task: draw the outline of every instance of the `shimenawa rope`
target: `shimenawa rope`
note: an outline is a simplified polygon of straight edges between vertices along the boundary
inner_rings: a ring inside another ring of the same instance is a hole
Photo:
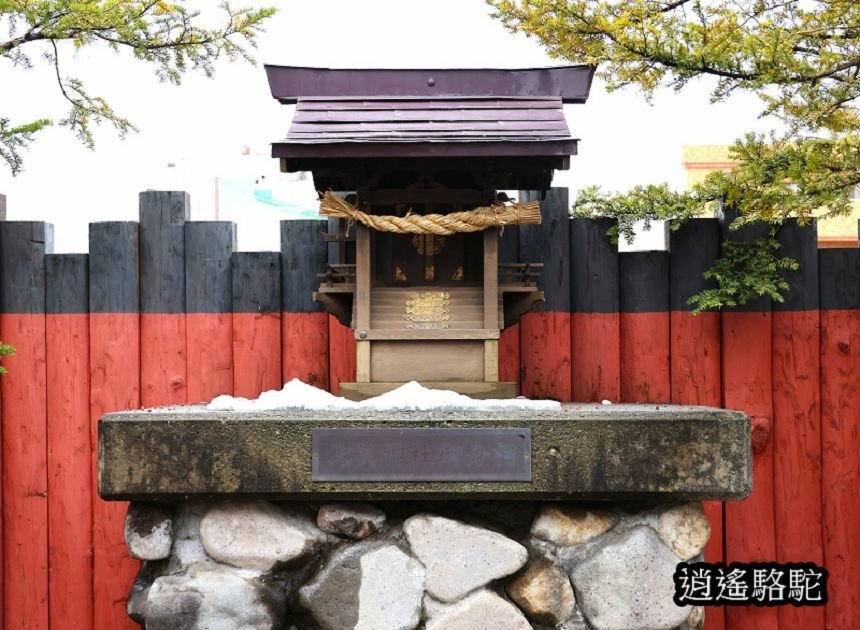
[[[377,215],[367,214],[332,192],[327,190],[320,203],[320,215],[341,218],[357,221],[370,228],[385,232],[420,234],[430,234],[445,236],[457,233],[481,231],[490,227],[500,227],[517,224],[540,224],[541,220],[539,201],[509,204],[497,204],[444,215],[438,214],[415,214],[411,211],[402,217],[390,215]]]

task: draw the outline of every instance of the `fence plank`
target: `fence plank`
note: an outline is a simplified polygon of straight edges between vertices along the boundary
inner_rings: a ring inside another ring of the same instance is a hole
[[[823,563],[823,544],[821,502],[820,360],[817,232],[814,225],[802,228],[793,219],[778,229],[777,237],[781,245],[780,254],[796,258],[801,265],[798,271],[785,273],[791,287],[783,302],[773,304],[774,470],[774,493],[776,516],[776,557],[779,562],[808,562]],[[824,628],[824,609],[820,607],[806,607],[782,606],[778,613],[780,627]]]
[[[671,399],[672,403],[702,405],[719,407],[721,403],[721,373],[720,314],[715,312],[693,314],[689,298],[703,290],[712,287],[713,283],[705,280],[702,274],[712,266],[720,254],[720,234],[718,222],[714,219],[697,219],[687,223],[670,234],[670,335]],[[704,502],[704,508],[711,527],[711,537],[704,551],[705,560],[709,562],[724,562],[723,503],[718,501]],[[723,630],[725,626],[725,609],[721,607],[708,608],[705,624],[705,630]]]
[[[627,252],[620,255],[619,272],[620,293],[621,369],[621,399],[625,402],[668,402],[670,398],[670,359],[669,274],[668,253],[661,251]]]
[[[89,397],[90,390],[89,373],[88,258],[85,254],[46,255],[46,322],[49,553],[50,571],[49,594],[50,627],[54,628],[85,629],[92,628],[93,617],[92,546],[92,522],[93,492]]]
[[[538,285],[545,293],[546,301],[520,319],[521,387],[523,395],[532,398],[545,398],[567,401],[572,400],[571,381],[570,267],[568,190],[564,188],[551,188],[541,203],[542,224],[538,225],[520,225],[519,230],[519,253],[522,262],[545,262]],[[539,195],[521,190],[518,197],[523,201],[539,199]]]
[[[610,241],[607,231],[615,222],[608,219],[577,219],[570,221],[571,265],[571,333],[574,352],[572,356],[572,394],[574,400],[587,402],[604,400],[619,401],[621,397],[621,375],[618,248]]]
[[[263,391],[281,388],[281,311],[280,254],[276,252],[239,252],[232,255],[233,319],[233,355],[234,395],[249,398],[257,397]]]
[[[140,408],[140,348],[138,224],[133,222],[90,223],[89,241],[90,325],[90,415],[92,444],[97,444],[97,420],[107,412]],[[93,599],[94,629],[99,630],[136,629],[137,625],[126,615],[125,600],[138,569],[138,562],[128,556],[123,534],[123,526],[128,503],[122,502],[104,502],[94,495],[93,514],[93,569],[94,591]],[[94,448],[93,471],[97,465],[97,454]],[[93,480],[98,479],[94,471]]]
[[[860,617],[860,542],[856,534],[856,524],[860,522],[860,393],[858,370],[860,364],[860,249],[820,249],[819,262],[821,324],[821,409],[824,565],[830,572],[828,587],[829,599],[825,612],[827,628],[852,628]]]
[[[330,391],[336,395],[340,395],[339,383],[344,382],[356,382],[356,343],[354,333],[352,329],[340,323],[332,314],[328,316],[329,326],[328,334],[329,344],[330,376]]]
[[[185,318],[185,250],[184,223],[189,218],[190,200],[185,192],[146,191],[140,194],[140,283],[141,373],[141,402],[144,407],[172,404],[187,403],[186,323]]]
[[[329,249],[323,238],[326,228],[326,222],[315,220],[281,221],[282,331],[282,379],[285,383],[295,377],[324,390],[336,386],[336,382],[330,380],[329,317],[319,303],[313,301],[312,294],[319,288],[316,274],[324,271]]]
[[[3,518],[4,628],[47,629],[49,621],[48,590],[47,419],[47,401],[45,328],[45,276],[44,255],[52,250],[52,226],[39,222],[0,222],[0,339],[15,347],[15,354],[4,359],[8,374],[0,380],[2,392]]]
[[[725,502],[725,554],[727,562],[772,562],[776,558],[772,426],[773,411],[772,340],[772,317],[770,299],[762,298],[737,308],[725,309],[721,314],[723,407],[745,411],[751,418],[753,447],[753,492],[742,502]],[[726,627],[732,630],[778,629],[777,612],[775,608],[747,606],[740,607],[728,606],[726,610]],[[749,229],[730,231],[728,227],[735,214],[728,208],[721,223],[721,235],[724,240],[746,242],[763,234]]]
[[[206,402],[221,394],[233,394],[232,320],[232,287],[231,256],[236,247],[236,226],[232,222],[186,222],[184,235],[185,243],[186,328],[187,342],[187,402]]]

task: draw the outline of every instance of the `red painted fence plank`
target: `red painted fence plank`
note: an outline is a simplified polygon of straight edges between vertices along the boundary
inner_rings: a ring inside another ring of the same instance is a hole
[[[538,304],[535,310],[524,315],[520,322],[521,389],[524,396],[531,398],[546,398],[564,401],[572,401],[570,265],[569,205],[567,188],[550,188],[541,202],[542,223],[538,225],[521,225],[518,229],[518,248],[520,261],[545,264],[537,284],[545,295],[545,302]],[[540,193],[520,191],[520,201],[540,200]]]
[[[827,630],[854,627],[860,617],[860,541],[856,534],[860,516],[860,387],[858,375],[860,368],[860,249],[846,249],[819,250],[819,267],[821,322],[821,409],[824,563],[830,573],[828,586],[829,602],[825,610]]]
[[[0,222],[0,339],[15,347],[15,354],[4,359],[8,374],[0,379],[2,428],[4,628],[48,629],[49,620],[48,595],[47,392],[44,254],[51,249],[52,227],[40,222]]]
[[[139,408],[141,400],[140,389],[140,325],[138,293],[139,270],[138,247],[139,224],[128,222],[91,223],[89,236],[90,360],[90,410],[91,444],[97,444],[97,422],[105,413]],[[93,515],[93,627],[97,630],[134,630],[138,627],[126,614],[125,601],[140,564],[129,557],[124,539],[123,528],[128,504],[124,502],[104,502],[94,492]],[[93,449],[93,484],[97,479],[97,450]]]
[[[644,402],[667,403],[671,398],[670,376],[669,261],[667,251],[626,252],[620,256],[619,271],[620,284],[621,380],[621,400],[625,402],[638,403]]]
[[[285,383],[294,378],[298,378],[306,383],[325,390],[330,389],[329,359],[329,314],[324,312],[296,313],[283,312],[282,317],[282,379]]]
[[[860,362],[860,310],[824,310],[821,314],[822,481],[823,489],[824,564],[830,573],[829,586],[830,601],[826,610],[827,629],[850,628],[860,620],[860,542],[857,535],[857,525],[860,521],[860,411],[860,379],[858,373]]]
[[[180,192],[148,191],[140,194],[140,254],[141,404],[145,407],[187,403],[185,255],[185,240],[184,225],[190,214],[190,201],[187,194]]]
[[[734,312],[722,313],[722,368],[723,404],[726,408],[744,411],[751,419],[754,448],[753,461],[753,492],[745,501],[730,501],[725,503],[725,553],[727,562],[773,562],[776,557],[773,464],[773,446],[771,437],[772,409],[771,335],[772,317],[770,312]],[[776,609],[771,607],[726,607],[726,627],[731,630],[776,630],[778,626]]]
[[[275,252],[239,252],[232,255],[233,311],[233,355],[234,395],[253,399],[264,391],[281,388],[281,344],[280,273],[280,254]]]
[[[3,360],[8,373],[0,382],[2,389],[2,408],[4,579],[5,628],[48,629],[48,537],[46,436],[46,373],[45,318],[43,314],[0,314],[0,338],[15,347],[16,353]]]
[[[574,400],[588,402],[606,400],[621,401],[621,367],[619,297],[619,256],[617,246],[611,242],[607,232],[614,226],[614,221],[607,219],[587,219],[577,218],[570,221],[571,275],[571,334],[573,350],[572,357],[572,395]]]
[[[93,624],[92,527],[93,491],[89,396],[89,333],[87,259],[86,255],[47,256],[46,265],[48,314],[46,320],[49,533],[49,558],[50,566],[49,597],[50,627],[88,630]]]
[[[780,227],[777,237],[781,245],[780,254],[791,256],[800,262],[799,270],[785,273],[791,288],[784,301],[773,305],[774,503],[775,507],[776,559],[780,562],[812,562],[820,566],[824,561],[822,521],[820,380],[820,338],[817,234],[814,226],[802,227],[793,220]],[[778,610],[780,628],[824,628],[824,607],[781,606]]]
[[[353,330],[337,321],[334,316],[329,315],[329,330],[328,334],[329,344],[330,378],[330,391],[336,395],[340,395],[339,384],[343,382],[355,382],[356,376],[356,344]]]
[[[229,222],[185,222],[184,229],[185,267],[185,323],[187,354],[187,402],[207,402],[220,394],[233,394],[232,323],[232,280],[231,257],[236,245],[236,226]]]
[[[520,324],[516,323],[502,331],[499,340],[499,378],[501,382],[512,382],[516,383],[517,389],[517,393],[521,394],[520,375]]]
[[[669,286],[671,314],[670,319],[670,332],[671,402],[676,403],[719,407],[722,401],[721,382],[721,337],[719,313],[710,312],[697,315],[692,314],[691,297],[713,286],[703,275],[714,263],[720,253],[720,230],[716,219],[696,219],[685,224],[671,233]],[[719,501],[705,501],[703,506],[711,527],[711,536],[704,550],[704,557],[707,562],[724,562],[724,516],[723,503]],[[704,630],[725,630],[725,607],[710,607],[707,611]]]

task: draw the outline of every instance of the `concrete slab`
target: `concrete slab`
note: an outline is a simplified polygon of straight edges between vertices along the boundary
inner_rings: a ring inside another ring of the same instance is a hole
[[[99,422],[99,493],[106,500],[173,501],[186,498],[257,497],[273,500],[302,499],[528,499],[677,501],[745,498],[751,490],[752,464],[748,417],[739,412],[691,406],[569,404],[554,412],[495,411],[491,412],[436,411],[430,412],[331,411],[211,412],[197,406],[106,414]],[[531,481],[314,481],[312,477],[312,431],[316,428],[529,428],[531,435]]]

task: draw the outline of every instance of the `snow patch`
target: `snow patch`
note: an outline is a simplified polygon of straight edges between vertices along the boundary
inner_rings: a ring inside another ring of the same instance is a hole
[[[264,392],[256,399],[250,400],[246,398],[224,395],[216,397],[207,406],[207,410],[228,411],[261,411],[283,409],[327,410],[362,409],[385,410],[411,410],[420,411],[445,409],[468,410],[510,410],[515,409],[548,411],[560,409],[560,402],[545,400],[530,400],[526,398],[479,400],[448,390],[429,389],[414,381],[409,382],[385,394],[359,402],[351,401],[305,383],[298,379],[292,379],[280,390],[271,390]]]

